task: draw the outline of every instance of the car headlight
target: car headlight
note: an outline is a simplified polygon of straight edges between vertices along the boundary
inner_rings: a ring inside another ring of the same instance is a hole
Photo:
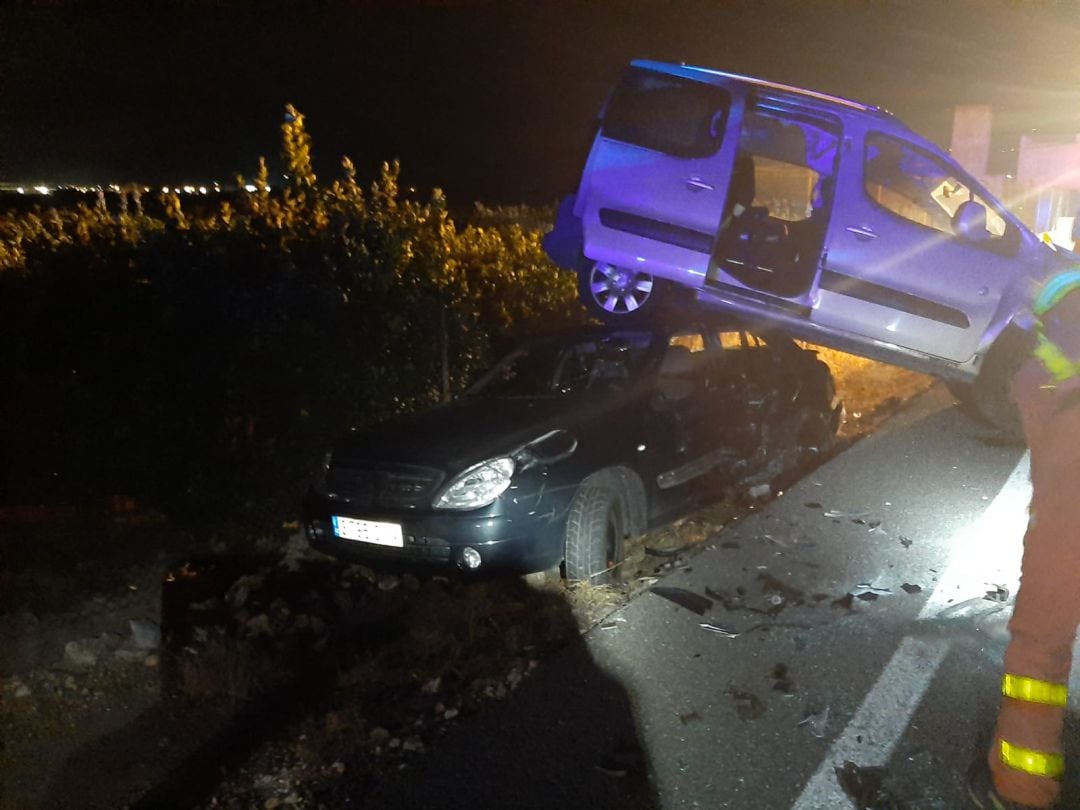
[[[437,509],[453,509],[460,510],[480,508],[493,502],[509,487],[515,467],[514,461],[508,457],[500,457],[477,464],[456,476],[437,498],[432,506]]]

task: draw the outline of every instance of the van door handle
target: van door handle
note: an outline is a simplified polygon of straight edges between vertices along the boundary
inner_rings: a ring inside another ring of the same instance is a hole
[[[696,193],[702,191],[711,191],[715,190],[715,186],[697,177],[690,177],[685,180],[686,185],[689,190]]]
[[[855,226],[849,226],[845,229],[861,240],[866,241],[872,240],[877,238],[877,234],[868,226],[857,227]]]

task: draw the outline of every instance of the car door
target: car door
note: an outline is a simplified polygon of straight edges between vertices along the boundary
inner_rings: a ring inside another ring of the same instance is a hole
[[[649,273],[691,285],[699,285],[705,276],[710,254],[723,213],[730,167],[734,158],[734,141],[727,136],[738,101],[727,89],[679,75],[633,66],[626,71],[608,101],[584,172],[575,212],[583,221],[585,254],[589,259]]]
[[[652,468],[656,470],[655,485],[661,492],[661,500],[668,506],[694,499],[697,495],[693,487],[683,486],[699,480],[727,458],[724,451],[723,431],[716,428],[722,424],[715,411],[717,393],[715,376],[718,356],[713,338],[702,326],[687,326],[671,334],[655,380],[655,389],[650,399],[651,423],[648,432],[653,452]]]
[[[740,126],[738,151],[732,174],[732,197],[737,203],[723,224],[715,247],[713,261],[708,277],[710,286],[756,295],[758,299],[777,304],[776,299],[788,299],[780,305],[807,313],[818,272],[831,204],[841,133],[840,121],[833,116],[804,106],[788,96],[755,93],[748,101]]]
[[[958,166],[909,139],[871,129],[853,137],[838,178],[837,199],[827,235],[827,249],[811,320],[830,331],[852,334],[960,363],[972,356],[997,309],[1005,288],[1018,272],[1016,257],[1022,239],[1016,226]]]

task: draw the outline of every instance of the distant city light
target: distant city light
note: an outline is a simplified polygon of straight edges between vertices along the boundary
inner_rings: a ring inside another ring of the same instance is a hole
[[[51,193],[51,189],[49,187],[42,185],[37,185],[39,186],[34,186],[34,190],[43,195],[48,195]]]
[[[184,193],[193,194],[195,190],[194,186],[190,185],[184,185],[183,188]]]
[[[205,186],[199,186],[198,191],[199,189],[199,193],[203,195],[207,194],[207,187]]]
[[[252,184],[245,184],[244,187],[245,191],[252,193],[256,192],[258,190],[256,186]]]
[[[21,187],[17,187],[17,193],[21,195],[21,194],[25,194],[25,190],[24,188],[20,186]]]
[[[162,193],[167,194],[171,193],[170,192],[170,187],[166,186],[162,186]]]

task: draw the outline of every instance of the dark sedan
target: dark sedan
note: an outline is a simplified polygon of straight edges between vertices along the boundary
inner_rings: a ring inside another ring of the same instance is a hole
[[[842,414],[828,366],[784,336],[757,336],[730,324],[701,322],[668,327],[589,327],[535,340],[513,351],[457,400],[350,435],[336,446],[305,502],[305,525],[311,545],[332,555],[385,568],[444,566],[471,572],[499,569],[525,573],[562,567],[567,578],[602,581],[622,559],[627,539],[716,499],[723,485],[768,482],[831,446]]]

